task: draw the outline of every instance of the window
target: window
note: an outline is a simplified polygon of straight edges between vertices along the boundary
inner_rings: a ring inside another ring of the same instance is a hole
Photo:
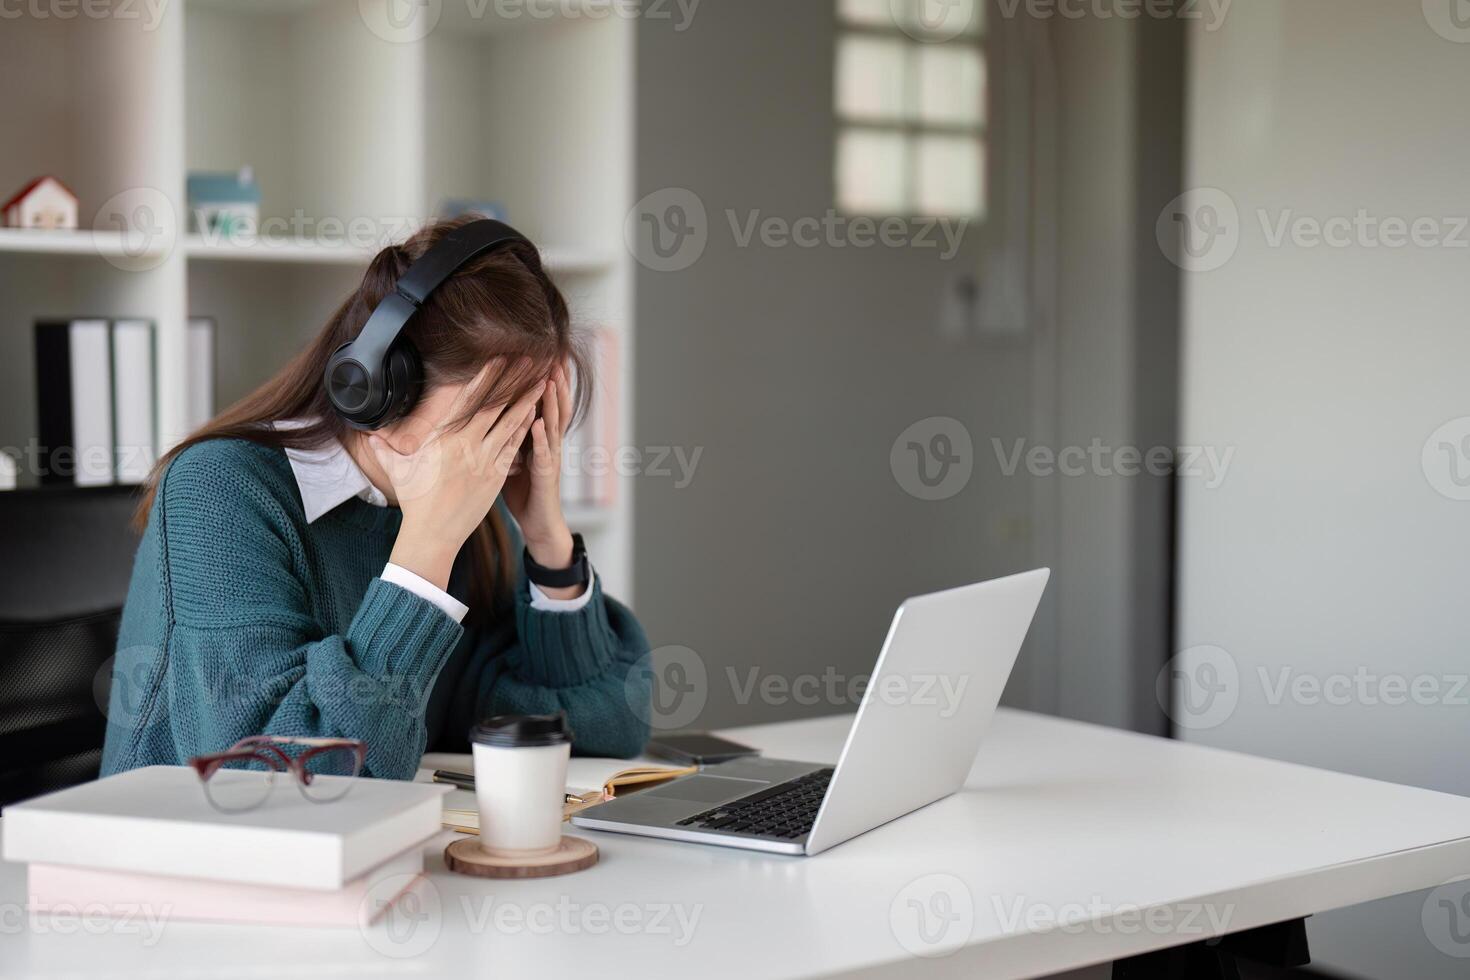
[[[836,54],[835,109],[837,118],[836,175],[837,205],[842,212],[855,215],[983,217],[985,212],[986,94],[983,0],[836,0],[839,29]]]

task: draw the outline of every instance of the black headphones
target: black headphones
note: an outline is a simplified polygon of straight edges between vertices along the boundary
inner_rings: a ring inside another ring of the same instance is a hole
[[[422,388],[423,374],[421,358],[408,341],[399,337],[402,330],[431,294],[461,266],[484,253],[510,242],[530,243],[514,229],[498,221],[485,219],[468,223],[447,234],[415,261],[373,312],[356,339],[336,349],[323,372],[326,392],[331,406],[351,427],[366,430],[378,429],[406,415],[416,402]]]

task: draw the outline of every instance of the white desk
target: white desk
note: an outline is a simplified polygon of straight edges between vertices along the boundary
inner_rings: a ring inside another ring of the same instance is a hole
[[[1356,903],[1439,884],[1470,869],[1470,800],[1018,712],[1001,712],[964,792],[813,858],[782,857],[582,831],[602,847],[601,864],[577,875],[540,881],[486,882],[445,873],[438,855],[449,834],[433,845],[432,918],[399,922],[397,935],[169,923],[151,947],[142,932],[62,935],[18,926],[15,914],[0,916],[0,976],[415,977],[561,977],[575,974],[660,978],[801,977],[854,972],[1008,978],[1052,973]],[[737,730],[731,734],[772,754],[821,761],[835,760],[849,721],[843,717]],[[0,910],[24,902],[23,867],[0,864]],[[932,911],[927,945],[911,900]],[[679,914],[694,927],[682,935]]]

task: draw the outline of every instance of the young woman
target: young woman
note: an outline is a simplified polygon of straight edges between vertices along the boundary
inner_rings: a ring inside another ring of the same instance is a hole
[[[561,295],[530,245],[506,244],[467,263],[433,292],[402,333],[423,359],[425,390],[408,416],[372,434],[352,429],[331,409],[321,383],[330,354],[353,338],[410,265],[457,223],[434,225],[376,256],[359,286],[310,345],[278,374],[161,459],[138,512],[145,524],[118,642],[102,773],[222,751],[248,735],[347,737],[367,743],[366,774],[409,779],[426,748],[464,749],[470,725],[488,714],[566,711],[578,751],[627,757],[640,751],[646,737],[647,677],[630,668],[648,650],[644,633],[629,610],[602,594],[596,574],[557,589],[528,580],[527,570],[549,582],[581,559],[560,507],[561,441],[588,396],[589,365]],[[580,403],[575,409],[568,367],[574,368]]]

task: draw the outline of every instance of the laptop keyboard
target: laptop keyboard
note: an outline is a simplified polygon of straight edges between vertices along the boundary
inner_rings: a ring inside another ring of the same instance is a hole
[[[810,831],[833,774],[833,768],[824,768],[720,805],[680,821],[677,825],[787,839],[805,837]]]

